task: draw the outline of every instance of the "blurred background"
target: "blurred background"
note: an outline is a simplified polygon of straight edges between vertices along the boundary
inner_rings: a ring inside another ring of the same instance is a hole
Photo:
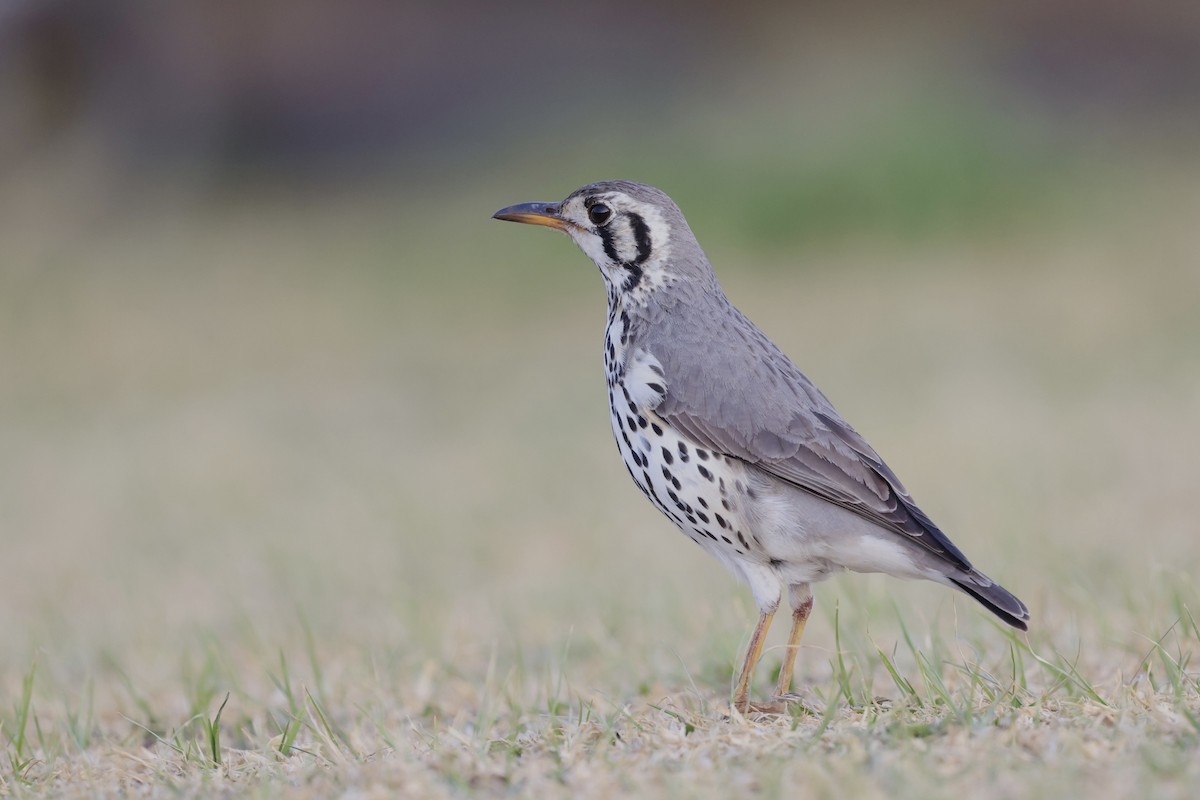
[[[168,675],[208,638],[254,652],[289,646],[301,628],[389,653],[405,676],[430,659],[472,681],[492,653],[537,662],[571,639],[579,679],[642,652],[615,695],[645,680],[680,686],[691,668],[718,695],[754,616],[750,598],[628,486],[608,428],[601,362],[604,297],[595,268],[563,238],[488,219],[504,204],[559,199],[586,182],[622,177],[660,185],[682,206],[732,296],[830,396],[969,555],[1031,604],[1042,634],[1068,650],[1079,636],[1131,653],[1189,596],[1200,553],[1192,506],[1200,421],[1200,4],[1096,2],[774,4],[716,3],[267,2],[229,4],[7,0],[0,5],[0,669],[13,681],[37,651],[62,681],[108,668]],[[821,587],[811,646],[832,648],[832,614],[886,639],[901,608],[914,629],[989,629],[983,615],[941,589],[852,577]]]

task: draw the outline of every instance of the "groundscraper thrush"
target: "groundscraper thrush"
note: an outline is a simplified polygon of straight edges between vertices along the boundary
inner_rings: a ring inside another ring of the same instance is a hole
[[[706,256],[676,204],[660,190],[634,182],[616,181],[585,185],[559,203],[526,203],[505,208],[493,215],[498,219],[548,226],[567,233],[601,271],[609,295],[604,357],[612,427],[622,458],[639,490],[686,534],[749,586],[760,613],[732,699],[739,710],[777,710],[790,689],[796,652],[813,602],[811,584],[846,570],[932,580],[965,591],[1009,625],[1025,630],[1030,616],[1024,603],[979,571],[915,503],[893,471],[792,362],[727,299]],[[794,619],[773,703],[753,707],[748,701],[749,685],[769,624],[786,593]]]

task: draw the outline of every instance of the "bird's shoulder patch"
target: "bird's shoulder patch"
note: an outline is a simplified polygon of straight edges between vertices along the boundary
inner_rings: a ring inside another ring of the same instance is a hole
[[[668,387],[662,364],[654,355],[644,348],[635,348],[626,362],[624,381],[624,385],[632,401],[641,407],[649,409],[657,408],[664,398]]]

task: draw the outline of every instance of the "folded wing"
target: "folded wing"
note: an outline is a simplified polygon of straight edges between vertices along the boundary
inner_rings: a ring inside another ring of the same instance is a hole
[[[813,384],[756,327],[730,305],[728,318],[698,324],[686,315],[663,315],[644,344],[661,364],[667,386],[656,413],[701,445],[752,464],[781,479],[862,516],[909,539],[964,572],[972,570],[968,559],[915,504],[898,478],[864,439],[844,420]],[[703,345],[715,341],[735,343],[719,352]],[[714,338],[712,326],[727,328]]]

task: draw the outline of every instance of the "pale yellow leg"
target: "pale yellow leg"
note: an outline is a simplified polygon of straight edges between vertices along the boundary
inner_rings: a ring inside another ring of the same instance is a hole
[[[754,669],[761,655],[763,645],[775,611],[773,610],[760,612],[759,619],[751,639],[735,692],[733,704],[738,711],[744,713],[749,710],[748,696],[749,692],[749,686]]]
[[[808,618],[813,606],[813,598],[810,592],[807,597],[793,609],[793,622],[779,675],[776,697],[782,697],[790,691],[793,676],[795,660]]]

